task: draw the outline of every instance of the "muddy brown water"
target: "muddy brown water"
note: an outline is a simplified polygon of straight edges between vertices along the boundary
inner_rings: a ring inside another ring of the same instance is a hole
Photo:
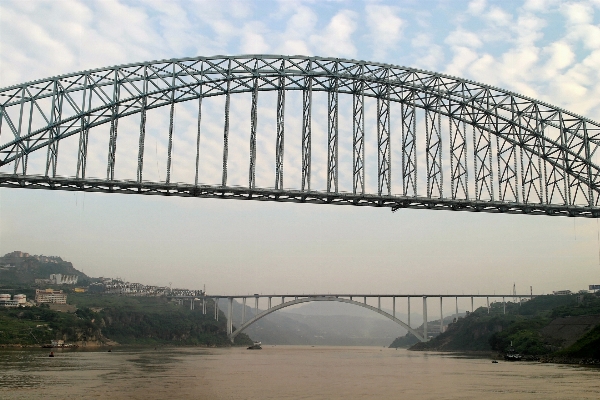
[[[444,353],[413,352],[374,347],[266,346],[261,350],[252,351],[240,348],[209,349],[201,348],[178,348],[142,349],[113,348],[113,352],[101,351],[57,351],[54,358],[48,358],[49,351],[40,350],[0,350],[0,399],[82,399],[95,398],[128,399],[417,399],[600,399],[600,369],[574,366],[520,362],[500,362],[496,364],[485,358],[472,358]]]

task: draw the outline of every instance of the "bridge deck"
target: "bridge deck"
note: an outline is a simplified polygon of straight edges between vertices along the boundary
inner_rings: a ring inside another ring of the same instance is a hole
[[[429,297],[433,297],[437,298],[441,297],[456,298],[456,297],[467,298],[473,297],[480,298],[485,298],[489,297],[498,298],[508,298],[512,297],[525,298],[532,298],[536,296],[531,294],[264,294],[249,294],[247,295],[206,295],[205,298],[283,298],[281,297],[288,298],[296,297],[301,298],[324,297],[332,297],[351,298],[349,297],[386,298]]]

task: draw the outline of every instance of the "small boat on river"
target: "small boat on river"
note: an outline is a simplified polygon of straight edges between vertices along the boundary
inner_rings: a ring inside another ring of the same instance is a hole
[[[261,342],[254,342],[254,344],[253,345],[248,347],[247,349],[252,350],[258,350],[262,349],[261,344]]]
[[[504,359],[507,361],[519,361],[522,359],[522,355],[521,355],[515,351],[514,347],[512,346],[512,342],[511,340],[511,344],[504,355]]]

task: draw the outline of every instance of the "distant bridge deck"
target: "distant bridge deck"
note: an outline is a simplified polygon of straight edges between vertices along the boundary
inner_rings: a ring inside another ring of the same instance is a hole
[[[354,298],[402,298],[413,297],[418,298],[427,297],[437,298],[441,297],[456,298],[468,298],[472,297],[477,298],[532,298],[538,296],[531,294],[497,294],[492,294],[258,294],[236,295],[205,295],[206,298],[261,298],[300,298],[323,297]]]

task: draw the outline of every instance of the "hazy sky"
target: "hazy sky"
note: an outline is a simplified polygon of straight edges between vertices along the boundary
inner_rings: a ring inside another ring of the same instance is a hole
[[[580,290],[600,281],[600,238],[597,220],[410,210],[393,213],[386,209],[77,193],[7,189],[0,189],[0,253],[20,250],[34,254],[59,255],[91,276],[111,276],[144,283],[199,288],[205,283],[209,293],[302,293],[325,292],[417,293],[510,292],[515,281],[518,292],[542,293],[560,289]],[[182,1],[0,1],[0,87],[90,68],[157,59],[224,54],[296,54],[345,57],[415,67],[460,76],[522,93],[600,121],[600,1],[329,1]],[[232,130],[248,129],[249,104],[243,99],[232,106],[237,119]],[[222,120],[222,106],[218,99],[206,108],[207,133]],[[186,129],[186,108],[179,110],[181,132]],[[266,163],[259,175],[270,182],[271,171]],[[266,95],[263,114],[274,114]],[[156,139],[156,158],[165,146]],[[126,121],[120,126],[119,137],[129,128]],[[107,160],[104,146],[97,159]],[[173,166],[184,174],[188,165]],[[293,114],[285,124],[298,124]],[[186,143],[175,143],[175,153]],[[156,127],[165,123],[157,115]],[[232,163],[238,162],[234,149]]]

